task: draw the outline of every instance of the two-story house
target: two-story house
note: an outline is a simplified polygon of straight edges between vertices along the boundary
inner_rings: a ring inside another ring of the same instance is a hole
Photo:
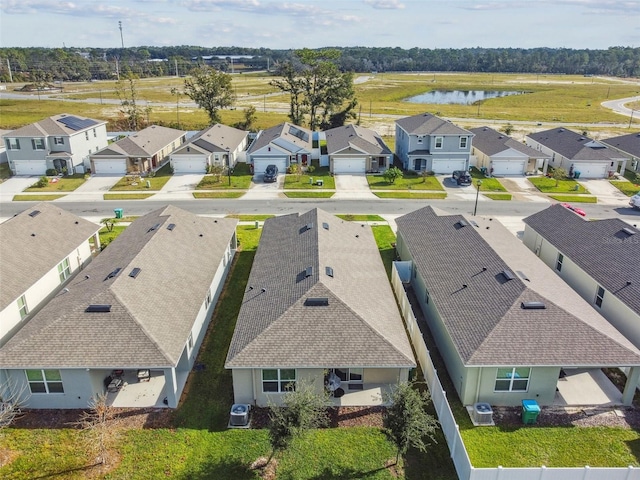
[[[424,113],[401,119],[396,121],[396,132],[395,153],[402,162],[404,170],[429,171],[439,174],[450,174],[455,170],[467,170],[469,166],[469,160],[473,133],[457,126],[448,121],[428,113]]]
[[[88,165],[89,155],[107,146],[108,142],[107,138],[106,121],[98,120],[66,114],[59,114],[23,127],[3,135],[8,161],[12,172],[16,175],[44,175],[47,170],[54,169],[61,174],[84,173]]]

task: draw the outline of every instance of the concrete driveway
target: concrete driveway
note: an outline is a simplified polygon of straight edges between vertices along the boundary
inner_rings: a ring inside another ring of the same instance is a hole
[[[279,198],[284,182],[285,175],[283,174],[278,175],[277,181],[270,183],[264,183],[262,174],[258,174],[253,177],[250,189],[247,192],[241,199],[250,200],[263,199],[267,200],[272,199]]]
[[[624,206],[628,206],[629,198],[621,192],[606,179],[584,179],[586,180],[579,179],[578,182],[584,186],[590,193],[598,197],[598,203]]]
[[[337,174],[334,176],[336,189],[336,194],[331,198],[336,199],[374,199],[378,198],[371,192],[367,181],[366,176],[363,172],[362,174]]]
[[[204,176],[204,174],[173,174],[161,190],[152,197],[155,200],[189,199],[193,199],[193,192]]]
[[[6,180],[0,184],[0,196],[2,196],[3,200],[6,198],[10,201],[13,196],[22,192],[27,188],[37,182],[40,177],[38,176],[15,176]]]

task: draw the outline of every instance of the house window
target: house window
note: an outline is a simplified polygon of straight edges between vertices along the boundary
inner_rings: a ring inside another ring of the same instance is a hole
[[[43,138],[35,138],[31,140],[32,144],[33,150],[45,150],[45,142]]]
[[[380,157],[379,160],[379,167],[386,167],[386,161],[385,157]]]
[[[262,369],[262,380],[263,392],[268,393],[282,393],[295,390],[296,378],[296,373],[295,369]]]
[[[527,367],[516,367],[514,368],[498,368],[496,378],[494,391],[499,392],[527,392],[531,369]]]
[[[558,272],[561,272],[564,258],[563,254],[559,253],[558,254],[558,255],[556,263],[556,267],[555,267]]]
[[[598,286],[597,289],[595,301],[595,305],[600,308],[602,307],[603,300],[605,293],[604,287]]]
[[[462,148],[467,148],[467,137],[460,137],[460,142],[459,147]]]
[[[38,369],[36,370],[25,370],[30,390],[32,394],[39,394],[64,393],[61,377],[59,370],[45,369]]]
[[[54,145],[64,145],[64,138],[62,137],[54,137]]]
[[[337,368],[333,369],[330,369],[330,372],[333,372],[342,382],[361,383],[363,382],[363,368]]]
[[[422,144],[423,142],[423,138],[422,136],[418,136],[417,138],[417,142],[418,144]]]
[[[26,300],[26,298],[23,294],[17,301],[18,309],[19,307],[20,318],[23,319],[28,315],[29,311]]]
[[[19,139],[15,138],[7,138],[6,141],[7,149],[10,150],[20,150],[20,144]]]
[[[439,136],[440,137],[435,137],[435,144],[434,148],[438,149],[442,149],[443,147],[443,137]]]
[[[97,136],[96,129],[94,127],[93,131],[93,135],[95,139]]]
[[[88,131],[85,131],[85,139],[88,140],[89,140],[89,135]]]
[[[69,277],[71,272],[68,258],[66,258],[59,264],[58,265],[58,271],[60,279],[61,284],[62,283]]]

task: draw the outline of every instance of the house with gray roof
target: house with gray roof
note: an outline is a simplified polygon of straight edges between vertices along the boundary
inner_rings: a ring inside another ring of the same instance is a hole
[[[90,155],[91,171],[96,174],[124,175],[128,173],[139,174],[155,171],[169,161],[169,154],[186,142],[186,132],[184,131],[157,125],[153,125],[127,136]]]
[[[98,250],[100,246],[98,234],[101,226],[70,213],[48,202],[42,202],[21,212],[0,224],[0,346],[4,343],[36,313],[42,305],[59,292],[69,283],[71,278],[92,260],[91,239]]]
[[[640,349],[640,230],[618,218],[598,220],[588,220],[559,205],[553,205],[524,219],[525,225],[523,243],[588,303]]]
[[[628,134],[618,136],[607,139],[601,140],[601,142],[630,159],[630,161],[626,163],[625,168],[633,172],[640,173],[640,131]]]
[[[373,130],[356,125],[346,125],[328,130],[325,133],[327,152],[329,159],[329,168],[332,173],[359,173],[384,171],[393,164],[393,154],[380,136]]]
[[[604,367],[626,367],[629,371],[627,385],[619,402],[630,406],[640,372],[640,351],[559,277],[550,275],[546,265],[508,230],[492,218],[470,217],[446,214],[431,207],[425,207],[398,218],[397,252],[403,261],[411,262],[410,284],[455,388],[464,406],[482,402],[500,406],[520,406],[522,399],[536,399],[540,405],[566,404],[558,391],[561,374],[577,368],[599,370]]]
[[[174,173],[207,173],[210,167],[214,166],[234,168],[241,153],[246,150],[248,139],[248,132],[221,124],[216,124],[198,133],[187,142],[170,154],[170,160]]]
[[[467,170],[469,165],[473,133],[458,126],[449,121],[428,113],[424,113],[396,120],[395,153],[402,162],[404,169],[418,172],[429,171],[439,174],[450,174],[455,170]]]
[[[19,389],[25,387],[30,394],[27,405],[31,408],[86,408],[92,397],[107,390],[109,403],[118,407],[176,407],[202,341],[236,249],[236,220],[200,217],[172,206],[165,206],[137,219],[78,275],[66,284],[66,290],[52,299],[0,348],[0,376]]]
[[[303,214],[292,214],[266,220],[224,367],[232,370],[235,402],[264,406],[280,403],[284,394],[298,382],[306,381],[319,391],[327,387],[332,392],[335,405],[378,405],[384,402],[383,393],[392,386],[408,379],[409,372],[416,364],[371,228],[367,225],[344,221],[319,209],[315,209]]]
[[[550,165],[554,168],[561,168],[567,171],[570,176],[575,175],[580,178],[608,178],[618,171],[624,171],[625,165],[629,158],[609,147],[605,144],[563,127],[529,134],[525,138],[525,143],[532,148],[551,156]]]
[[[476,167],[485,169],[488,174],[494,176],[500,176],[534,174],[540,169],[545,173],[550,156],[528,146],[503,133],[486,126],[470,129],[473,134],[472,154],[476,157]]]
[[[310,163],[313,143],[312,132],[305,128],[286,122],[259,132],[247,151],[247,162],[252,164],[254,174],[259,175],[263,174],[269,164],[273,164],[277,166],[280,172],[284,172],[292,164],[298,164],[304,166]]]
[[[54,169],[61,174],[84,173],[89,166],[89,155],[107,146],[108,142],[107,138],[106,121],[93,119],[64,113],[47,118],[12,131],[3,135],[9,165],[14,175],[45,175],[47,170]]]

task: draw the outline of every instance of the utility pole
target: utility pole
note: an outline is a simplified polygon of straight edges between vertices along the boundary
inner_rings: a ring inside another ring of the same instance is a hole
[[[8,57],[7,59],[7,63],[8,71],[9,75],[10,83],[13,83],[12,74],[11,70],[10,61]]]
[[[180,77],[179,76],[178,68],[177,59],[174,59],[174,63],[175,67],[176,77]]]
[[[122,22],[120,21],[118,22],[119,26],[120,33],[121,39],[121,48],[124,49],[123,35],[122,28]]]
[[[119,65],[119,60],[116,56],[115,60],[116,66],[116,72],[118,82],[120,80]]]

